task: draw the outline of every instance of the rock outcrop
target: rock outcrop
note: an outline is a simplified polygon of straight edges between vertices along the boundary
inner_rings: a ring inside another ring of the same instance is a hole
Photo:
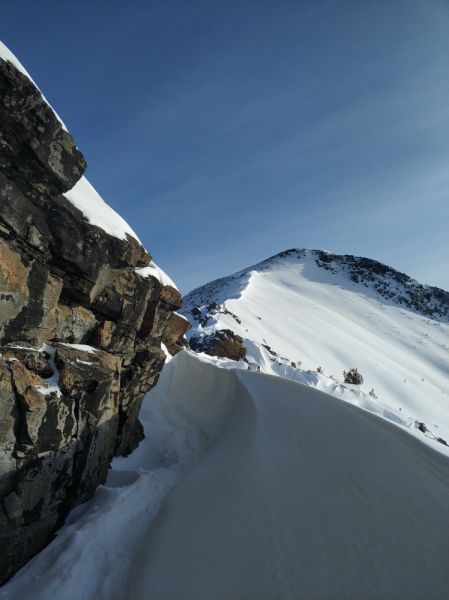
[[[0,464],[0,584],[7,580],[51,539],[71,509],[90,498],[98,485],[104,483],[112,456],[129,454],[144,436],[138,416],[144,394],[156,384],[166,357],[160,346],[163,339],[173,353],[182,348],[187,322],[173,313],[183,305],[179,292],[153,276],[144,277],[135,270],[146,266],[152,259],[138,241],[128,234],[123,240],[88,222],[84,214],[63,195],[79,181],[88,165],[75,143],[33,83],[10,62],[0,59]]]
[[[162,340],[165,345],[169,353],[173,356],[175,355],[183,349],[190,346],[184,334],[192,328],[191,323],[184,317],[175,313],[174,312]]]
[[[242,345],[243,338],[232,331],[228,329],[215,331],[213,335],[203,335],[202,337],[194,336],[190,337],[190,348],[196,352],[203,352],[211,356],[220,357],[225,357],[237,361],[241,359],[246,360],[247,349]]]

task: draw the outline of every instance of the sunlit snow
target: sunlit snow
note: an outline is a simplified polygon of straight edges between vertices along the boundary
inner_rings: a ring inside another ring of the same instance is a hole
[[[4,599],[156,599],[160,600],[246,598],[323,600],[343,598],[425,600],[445,598],[448,592],[447,566],[449,559],[446,528],[448,509],[447,458],[388,422],[312,388],[282,378],[231,368],[228,359],[211,359],[184,351],[166,364],[158,386],[147,395],[141,413],[147,437],[129,458],[115,459],[106,486],[98,489],[92,500],[74,510],[56,539],[5,585],[0,595]]]
[[[134,238],[140,242],[137,236],[125,220],[112,209],[101,197],[84,176],[71,189],[63,195],[77,208],[82,212],[88,222],[92,225],[98,226],[109,234],[120,239],[127,240],[127,234]]]
[[[146,437],[131,457],[114,459],[106,484],[98,489],[90,501],[74,509],[54,540],[1,589],[1,600],[148,600],[291,599],[436,600],[448,597],[448,447],[436,440],[449,440],[447,363],[448,319],[425,316],[380,296],[373,288],[320,268],[310,251],[264,267],[241,272],[207,294],[190,296],[183,313],[191,319],[194,305],[202,312],[189,336],[209,335],[227,328],[244,338],[248,363],[183,351],[174,358],[169,356],[157,386],[146,395],[140,415]],[[87,221],[119,239],[139,238],[83,177],[65,196],[82,212]],[[40,392],[60,394],[53,347],[43,346],[54,372]],[[176,286],[156,264],[135,271],[143,277],[156,276],[163,285]],[[344,384],[341,372],[357,366],[365,380],[362,386]],[[29,76],[14,55],[0,42],[0,56]],[[72,344],[75,349],[94,352],[90,346]],[[420,422],[427,424],[425,434],[417,429]],[[220,303],[219,309],[208,308],[211,301]]]
[[[83,176],[72,189],[63,195],[78,208],[83,214],[87,221],[91,224],[99,227],[111,235],[120,239],[127,240],[126,236],[129,235],[140,242],[137,236],[125,220],[119,215],[108,205],[104,201],[87,179]],[[11,62],[20,72],[27,76],[34,85],[39,89],[29,74],[20,62],[10,50],[0,41],[0,58],[7,62]],[[64,130],[68,131],[61,119],[50,105],[42,94],[43,99],[50,107],[61,124]]]
[[[186,336],[209,335],[218,330],[229,329],[242,336],[251,369],[294,380],[317,388],[368,410],[412,430],[416,430],[420,421],[425,422],[430,445],[433,439],[440,437],[449,443],[449,421],[448,416],[449,394],[448,361],[449,328],[448,317],[431,318],[420,315],[405,306],[384,298],[372,288],[352,281],[343,273],[336,274],[317,266],[314,251],[305,250],[293,255],[274,258],[228,278],[212,283],[189,294],[182,311],[195,326]],[[360,387],[343,383],[343,371],[357,366],[365,381]],[[195,319],[190,310],[199,305],[203,314]],[[221,308],[209,310],[207,306],[211,301],[220,303]],[[445,447],[437,443],[436,448],[443,451]],[[376,397],[368,396],[372,389]]]
[[[174,283],[162,269],[160,269],[153,261],[146,267],[136,269],[136,272],[144,278],[151,276],[156,278],[161,282],[163,286],[170,286],[177,290],[177,288]]]

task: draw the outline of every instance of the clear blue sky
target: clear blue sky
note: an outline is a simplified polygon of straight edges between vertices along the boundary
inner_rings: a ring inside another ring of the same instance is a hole
[[[89,165],[86,175],[105,200],[129,222],[157,263],[173,278],[182,292],[245,267],[291,247],[318,248],[377,259],[423,282],[448,289],[449,32],[449,2],[436,0],[312,0],[162,0],[0,0],[0,37],[26,68],[70,130]]]

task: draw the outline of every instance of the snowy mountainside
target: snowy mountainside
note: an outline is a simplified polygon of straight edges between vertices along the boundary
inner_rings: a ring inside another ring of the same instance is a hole
[[[445,322],[449,321],[449,292],[438,288],[422,284],[402,273],[375,260],[351,255],[336,255],[328,251],[303,249],[291,249],[280,253],[232,275],[220,278],[195,289],[185,296],[183,311],[185,315],[194,308],[212,302],[219,302],[228,299],[226,292],[236,293],[239,289],[243,289],[247,279],[243,279],[240,285],[236,285],[236,281],[245,277],[253,271],[262,272],[280,267],[289,258],[304,260],[308,257],[315,257],[316,264],[335,275],[341,274],[349,277],[353,283],[362,283],[365,287],[373,289],[379,296],[405,306],[418,314]]]
[[[367,287],[371,287],[381,296],[387,300],[391,300],[401,305],[403,304],[412,311],[423,316],[427,316],[437,320],[448,321],[449,293],[439,288],[422,284],[402,273],[377,261],[371,259],[346,255],[334,255],[328,252],[319,251],[316,261],[318,266],[330,271],[334,274],[343,273],[348,275],[352,282],[362,283]]]
[[[247,368],[291,379],[317,388],[375,413],[408,429],[421,427],[429,440],[449,441],[449,427],[447,416],[449,389],[447,377],[448,324],[449,294],[445,290],[423,285],[391,268],[370,259],[336,255],[320,250],[293,249],[279,254],[253,266],[195,289],[186,296],[182,312],[195,327],[187,335],[198,348],[218,331],[229,330],[242,338],[247,351]],[[362,386],[343,383],[342,371],[357,367],[364,379]]]

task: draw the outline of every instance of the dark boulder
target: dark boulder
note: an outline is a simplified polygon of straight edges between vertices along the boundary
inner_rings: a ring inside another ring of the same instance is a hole
[[[201,337],[194,336],[190,340],[190,347],[196,352],[203,352],[211,356],[224,357],[237,361],[241,359],[246,360],[247,349],[242,345],[243,338],[226,329],[218,331],[211,335],[205,335]]]
[[[27,197],[37,197],[41,194],[57,195],[65,192],[72,188],[86,170],[87,165],[82,154],[77,148],[75,142],[59,121],[34,84],[11,63],[0,59],[0,120],[2,124],[2,134],[0,138],[0,169],[10,181],[14,182]]]

